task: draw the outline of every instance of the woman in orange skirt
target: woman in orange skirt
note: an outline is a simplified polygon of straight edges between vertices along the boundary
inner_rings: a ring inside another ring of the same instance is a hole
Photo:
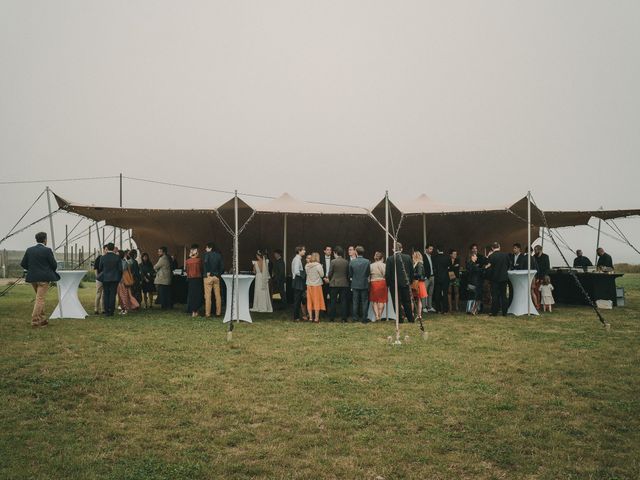
[[[414,317],[421,319],[422,316],[423,304],[426,306],[427,291],[425,281],[425,272],[422,255],[419,251],[415,251],[412,256],[414,268],[414,276],[411,289],[412,291],[412,302]]]
[[[386,266],[383,260],[383,254],[380,252],[375,252],[374,257],[374,261],[370,266],[370,280],[369,299],[372,305],[376,321],[380,321],[383,312],[388,299],[387,285],[385,278],[385,270]]]
[[[319,314],[320,310],[326,310],[322,286],[323,285],[324,273],[323,268],[319,261],[320,259],[319,253],[315,252],[311,256],[311,261],[305,265],[307,293],[307,307],[310,317],[310,321],[317,323],[319,322]]]

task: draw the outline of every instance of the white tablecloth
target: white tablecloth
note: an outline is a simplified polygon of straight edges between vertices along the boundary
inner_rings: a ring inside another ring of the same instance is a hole
[[[396,316],[395,315],[395,305],[393,304],[391,294],[387,288],[388,296],[387,302],[380,318],[386,320],[387,316],[387,308],[388,310],[388,318],[395,320]],[[373,310],[373,303],[369,301],[368,319],[375,322],[375,314]]]
[[[531,299],[528,307],[527,302],[531,295],[531,283],[528,282],[528,272],[525,270],[513,270],[508,272],[509,279],[513,288],[512,302],[508,310],[508,314],[512,314],[517,316],[526,315],[528,312],[532,315],[539,315]],[[531,282],[535,279],[536,270],[531,270],[530,274]]]
[[[78,299],[78,288],[81,281],[88,271],[74,270],[61,270],[57,272],[61,277],[57,284],[59,291],[59,303],[49,318],[51,319],[62,318],[79,318],[83,319],[89,316]]]
[[[239,320],[252,323],[249,307],[249,292],[251,284],[255,277],[252,275],[241,274],[237,276],[238,282],[238,309],[234,308],[234,320],[240,319]],[[233,279],[233,275],[227,274],[222,276],[226,286],[226,308],[223,323],[228,323],[231,319],[232,290]]]

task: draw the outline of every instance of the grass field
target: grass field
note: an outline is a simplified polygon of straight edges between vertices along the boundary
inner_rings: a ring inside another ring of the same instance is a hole
[[[427,342],[420,338],[417,326],[403,326],[402,333],[410,336],[410,342],[396,347],[386,342],[394,327],[388,324],[294,324],[281,316],[257,316],[254,325],[238,325],[229,344],[220,320],[193,319],[180,312],[144,312],[123,317],[52,321],[49,328],[30,328],[32,292],[28,286],[18,287],[0,301],[0,479],[84,479],[329,478],[385,479],[416,478],[640,479],[640,275],[627,275],[618,283],[627,289],[627,306],[604,314],[613,326],[608,334],[588,308],[559,307],[556,313],[532,319],[453,316],[429,318]],[[79,292],[89,312],[94,291],[90,284]],[[55,307],[55,289],[50,290],[47,311]]]

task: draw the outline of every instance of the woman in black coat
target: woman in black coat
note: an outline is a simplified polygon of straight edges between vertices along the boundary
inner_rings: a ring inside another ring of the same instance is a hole
[[[482,301],[483,293],[483,268],[478,260],[478,256],[476,254],[472,254],[466,264],[467,276],[467,292],[468,290],[467,312],[473,315],[477,314],[480,305]]]

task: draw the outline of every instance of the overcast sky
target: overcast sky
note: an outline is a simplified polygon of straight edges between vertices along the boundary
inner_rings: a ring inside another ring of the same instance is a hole
[[[2,180],[43,179],[117,174],[274,196],[286,191],[299,198],[371,206],[389,190],[393,200],[414,197],[423,192],[442,202],[478,205],[504,204],[522,197],[530,188],[541,209],[585,209],[639,207],[640,141],[640,1],[520,1],[273,1],[0,1],[0,155]],[[137,183],[125,180],[124,205],[154,207],[217,206],[229,197]],[[1,185],[0,234],[2,238],[46,184]],[[118,180],[50,184],[55,191],[74,202],[117,205]],[[563,232],[571,245],[591,251],[595,248],[595,231],[581,228]],[[603,243],[617,261],[640,262],[640,257],[629,248],[605,237]],[[617,222],[640,245],[640,218]],[[5,248],[24,248],[37,228],[0,245]],[[46,214],[45,202],[36,207],[33,218]],[[58,227],[76,222],[62,216],[57,219]]]

